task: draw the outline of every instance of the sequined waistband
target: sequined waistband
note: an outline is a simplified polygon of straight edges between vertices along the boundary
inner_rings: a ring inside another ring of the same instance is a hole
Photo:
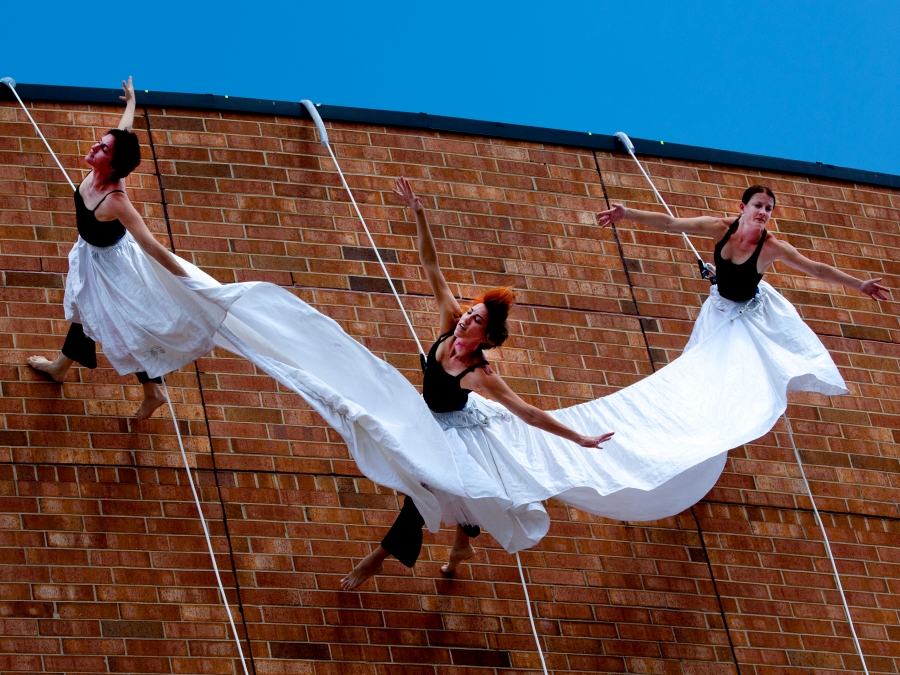
[[[442,429],[454,428],[485,427],[489,425],[491,420],[503,417],[504,413],[483,409],[474,405],[470,401],[463,410],[446,412],[436,412],[432,411],[432,414]]]

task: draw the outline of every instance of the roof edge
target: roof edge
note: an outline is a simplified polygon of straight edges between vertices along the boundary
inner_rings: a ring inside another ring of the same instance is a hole
[[[627,154],[615,136],[435,115],[316,104],[321,116],[326,121],[410,128],[556,145]],[[643,139],[631,138],[638,154],[656,157],[752,169],[900,189],[900,175],[842,167],[825,164]],[[299,102],[291,102],[217,95],[146,91],[140,92],[140,104],[144,106],[166,107],[281,116],[311,119],[309,114]],[[16,88],[24,101],[119,105],[120,88],[112,89],[49,85],[18,84]],[[0,86],[0,101],[15,100],[7,88]]]

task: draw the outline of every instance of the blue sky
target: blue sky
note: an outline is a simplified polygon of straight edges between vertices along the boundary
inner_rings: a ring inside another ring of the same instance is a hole
[[[900,174],[900,2],[893,0],[667,1],[477,2],[229,2],[155,0],[141,5],[49,1],[4,3],[0,71],[21,82],[89,86],[113,86],[130,73],[140,89],[249,96],[418,112],[610,134],[622,130],[633,136]]]

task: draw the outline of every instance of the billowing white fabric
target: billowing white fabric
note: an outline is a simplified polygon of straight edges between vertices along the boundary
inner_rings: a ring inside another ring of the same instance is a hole
[[[455,494],[467,494],[453,461],[451,450],[420,395],[399,372],[344,333],[340,326],[280,287],[265,283],[241,283],[222,285],[185,260],[179,260],[192,279],[179,279],[145,254],[129,233],[111,247],[94,247],[80,238],[70,253],[64,305],[68,321],[82,323],[85,334],[102,344],[105,355],[121,375],[143,370],[152,378],[172,371],[209,352],[217,344],[248,358],[284,385],[297,392],[343,436],[362,472],[374,481],[412,496],[431,530],[438,530],[442,513],[437,499],[423,484]]]
[[[592,514],[628,521],[654,520],[677,514],[698,501],[713,487],[725,463],[728,450],[765,435],[785,410],[789,390],[812,391],[827,395],[847,394],[846,385],[825,348],[788,301],[764,281],[756,299],[739,304],[720,297],[714,286],[701,311],[686,350],[678,359],[643,380],[609,396],[550,413],[561,422],[585,434],[596,435],[612,429],[617,435],[600,450],[589,450],[524,424],[501,406],[472,394],[466,411],[436,415],[458,456],[465,452],[502,487],[506,498],[489,507],[463,497],[438,494],[449,522],[480,522],[510,552],[535,545],[549,528],[549,518],[537,502],[552,496]],[[513,505],[504,518],[498,517],[508,500]]]
[[[738,304],[719,297],[714,287],[699,316],[689,347],[681,357],[649,377],[610,396],[551,413],[565,424],[589,436],[613,430],[617,434],[602,450],[588,449],[527,425],[500,406],[473,393],[465,411],[433,414],[401,375],[345,334],[338,325],[281,288],[261,283],[231,300],[242,284],[220,285],[193,267],[191,287],[229,311],[218,338],[220,344],[246,357],[303,397],[343,435],[362,472],[372,480],[412,495],[431,531],[443,523],[482,524],[509,553],[531,547],[547,533],[550,519],[540,501],[553,497],[594,514],[622,520],[652,520],[677,514],[703,497],[714,484],[723,468],[728,450],[766,434],[787,406],[786,391],[793,389],[836,395],[846,393],[844,382],[822,344],[783,297],[764,282],[756,300]]]
[[[226,316],[223,310],[199,298],[168,272],[160,274],[131,235],[127,232],[115,245],[97,248],[79,237],[68,257],[69,265],[64,298],[65,317],[69,322],[82,324],[85,334],[103,346],[105,356],[120,375],[143,371],[150,377],[156,377],[177,369],[212,350],[216,330]]]
[[[151,271],[162,288],[152,291],[158,311],[174,297],[177,307],[198,306],[204,334],[215,324],[215,343],[247,358],[307,401],[344,438],[362,473],[377,483],[411,495],[432,532],[443,523],[482,524],[509,553],[531,547],[547,533],[550,519],[540,501],[554,497],[590,513],[621,520],[652,520],[677,514],[703,497],[719,478],[728,450],[766,434],[786,407],[788,390],[814,391],[831,396],[847,393],[844,382],[822,344],[785,299],[764,282],[756,299],[742,304],[725,300],[713,289],[702,310],[685,354],[651,376],[610,396],[551,413],[563,423],[589,436],[615,430],[616,436],[600,450],[588,449],[527,425],[500,406],[473,393],[465,410],[433,415],[419,394],[395,368],[371,354],[333,322],[284,289],[265,283],[220,284],[188,262],[182,263],[192,278],[179,281],[151,259],[141,256],[147,265],[134,267],[152,287]],[[196,327],[184,322],[184,333],[164,332],[153,339],[165,345],[191,342]],[[113,261],[99,264],[95,253],[92,259],[103,280],[114,279]],[[95,302],[78,303],[82,318]],[[123,301],[113,293],[111,303]]]

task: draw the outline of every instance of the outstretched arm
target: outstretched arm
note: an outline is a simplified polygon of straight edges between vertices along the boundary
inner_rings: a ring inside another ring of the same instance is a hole
[[[815,278],[844,286],[868,296],[875,300],[887,300],[889,291],[886,287],[880,285],[881,278],[875,278],[867,280],[860,280],[829,265],[811,260],[802,254],[790,244],[780,240],[776,240],[778,247],[778,255],[775,259],[780,261]]]
[[[510,389],[502,379],[487,366],[473,371],[462,378],[465,382],[464,387],[485,392],[494,400],[501,404],[527,424],[556,435],[576,443],[583,447],[600,448],[600,444],[609,440],[614,435],[613,431],[599,436],[585,436],[564,425],[547,413],[525,402],[514,392]]]
[[[597,213],[598,223],[602,228],[626,218],[662,231],[710,236],[717,240],[723,237],[728,226],[723,219],[706,216],[691,218],[675,218],[666,214],[627,208],[620,204],[613,204],[611,209]]]
[[[123,80],[122,85],[124,95],[118,98],[126,101],[126,107],[118,127],[119,129],[124,130],[131,131],[133,126],[136,103],[135,95],[131,76],[128,77],[127,83]]]
[[[411,210],[415,218],[417,230],[417,242],[420,260],[425,272],[426,278],[437,301],[441,319],[441,334],[445,333],[454,327],[461,310],[459,304],[453,295],[439,267],[437,253],[433,238],[427,223],[424,208],[419,199],[413,192],[409,183],[405,178],[401,177],[397,180],[393,192],[403,204]]]
[[[148,256],[152,258],[174,275],[182,277],[188,277],[188,275],[179,263],[178,259],[155,239],[139,214],[124,195],[120,193],[113,193],[106,202],[111,202],[112,211],[122,224],[134,238]]]

